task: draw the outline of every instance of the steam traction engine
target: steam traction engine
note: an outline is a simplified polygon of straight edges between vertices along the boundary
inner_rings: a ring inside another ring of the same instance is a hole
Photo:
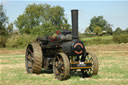
[[[86,51],[86,49],[82,41],[79,40],[78,35],[78,10],[72,10],[72,32],[71,32],[67,30],[63,30],[53,39],[49,38],[49,36],[46,36],[42,38],[37,38],[35,42],[28,44],[27,48],[26,49],[25,63],[26,67],[26,71],[29,73],[35,73],[39,74],[41,72],[42,68],[46,70],[53,70],[54,73],[56,78],[60,80],[64,80],[69,78],[70,74],[70,72],[74,70],[77,71],[77,69],[81,69],[79,70],[81,71],[83,76],[89,76],[96,75],[98,72],[98,61],[96,56]]]

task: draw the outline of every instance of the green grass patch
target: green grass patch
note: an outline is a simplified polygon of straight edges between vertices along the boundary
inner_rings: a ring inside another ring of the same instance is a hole
[[[92,37],[81,37],[80,40],[82,40],[85,44],[86,45],[93,45],[106,44],[113,44],[114,43],[113,38],[112,36],[96,36]]]

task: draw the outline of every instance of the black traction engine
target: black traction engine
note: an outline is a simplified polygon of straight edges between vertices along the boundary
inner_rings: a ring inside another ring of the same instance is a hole
[[[40,38],[39,36],[36,40],[36,42],[29,43],[26,49],[25,63],[26,67],[26,71],[29,73],[34,73],[38,74],[41,73],[42,70],[52,70],[54,73],[56,78],[60,80],[64,80],[69,78],[70,77],[70,73],[74,71],[77,72],[77,71],[81,71],[82,75],[87,77],[89,76],[96,75],[98,72],[98,61],[97,57],[93,54],[89,53],[86,49],[83,42],[79,40],[78,33],[78,10],[72,10],[72,32],[67,30],[62,30],[57,34],[55,38],[54,38],[47,36]]]

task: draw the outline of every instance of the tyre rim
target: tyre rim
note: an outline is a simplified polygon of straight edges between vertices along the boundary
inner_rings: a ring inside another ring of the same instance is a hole
[[[26,62],[26,67],[28,72],[32,72],[32,67],[34,62],[33,58],[34,60],[33,53],[32,48],[31,50],[29,46],[27,49]]]

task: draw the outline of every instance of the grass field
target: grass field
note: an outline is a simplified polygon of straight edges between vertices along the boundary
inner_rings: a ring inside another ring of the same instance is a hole
[[[44,73],[44,72],[38,75],[34,74],[27,74],[25,69],[24,58],[24,49],[17,49],[19,50],[13,49],[0,49],[0,85],[128,85],[128,44],[112,44],[110,45],[96,45],[88,46],[87,49],[88,50],[95,53],[98,57],[99,61],[99,71],[98,75],[94,76],[93,76],[90,78],[83,78],[79,75],[75,74],[72,74],[71,78],[67,80],[63,81],[56,80],[53,73]]]
[[[115,44],[114,40],[113,42],[113,38],[110,34],[109,36],[97,36],[89,37],[83,36],[79,39],[82,40],[85,44],[86,45],[95,45],[108,44]]]

